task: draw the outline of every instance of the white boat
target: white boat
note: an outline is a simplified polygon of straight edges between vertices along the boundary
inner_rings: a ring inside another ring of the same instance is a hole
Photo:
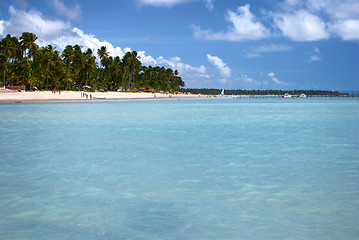
[[[104,97],[95,97],[94,95],[93,99],[107,99]]]
[[[302,93],[298,96],[301,98],[306,98],[307,97],[306,94]]]
[[[285,93],[283,97],[286,98],[291,98],[293,96],[287,93]]]

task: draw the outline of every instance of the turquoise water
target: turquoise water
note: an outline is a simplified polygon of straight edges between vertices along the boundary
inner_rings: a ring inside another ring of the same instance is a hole
[[[359,99],[217,99],[122,100],[118,101],[11,103],[0,104],[0,239],[164,239],[202,240],[221,239],[252,240],[265,239],[336,239],[359,239]]]

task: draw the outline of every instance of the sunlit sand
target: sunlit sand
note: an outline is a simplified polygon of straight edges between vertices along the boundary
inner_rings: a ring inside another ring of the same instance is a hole
[[[179,93],[177,94],[155,93],[139,92],[91,92],[69,91],[58,91],[54,92],[50,91],[36,91],[32,92],[20,91],[22,92],[7,90],[0,90],[0,101],[55,101],[78,100],[93,100],[104,99],[108,100],[125,99],[142,99],[165,98],[192,98],[201,97],[200,95]]]

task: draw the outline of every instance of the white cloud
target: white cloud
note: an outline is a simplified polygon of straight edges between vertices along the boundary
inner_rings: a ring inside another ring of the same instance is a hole
[[[5,28],[4,23],[4,21],[2,20],[0,20],[0,36],[4,35],[4,32],[3,34],[4,31],[4,26]]]
[[[359,40],[359,20],[353,20],[349,19],[351,20],[338,21],[330,25],[330,31],[338,35],[344,40]]]
[[[210,30],[203,30],[198,26],[194,25],[192,26],[195,39],[214,40],[221,40],[238,41],[253,40],[257,40],[269,37],[270,33],[264,26],[264,25],[257,21],[254,15],[250,11],[250,6],[248,3],[247,5],[241,6],[237,9],[237,13],[229,10],[226,17],[227,21],[232,24],[227,32],[213,32]]]
[[[186,64],[182,61],[180,57],[174,57],[167,59],[163,58],[165,57],[159,56],[161,57],[156,58],[156,65],[161,65],[167,66],[175,70],[176,69],[181,73],[185,72],[188,73],[205,74],[206,72],[206,68],[202,65],[199,67],[195,67],[191,65],[187,64]]]
[[[216,68],[218,68],[222,76],[227,78],[231,76],[231,70],[224,61],[220,58],[216,56],[213,56],[209,54],[207,54],[207,58],[209,62],[213,64]]]
[[[282,14],[274,14],[274,22],[276,26],[280,29],[283,35],[295,41],[314,41],[326,39],[330,36],[329,35],[326,29],[326,24],[317,16],[307,11],[303,10],[299,10],[297,11],[284,13]]]
[[[304,41],[309,41],[325,39],[329,37],[329,34],[338,36],[345,40],[359,40],[359,1],[355,0],[297,0],[287,0],[282,3],[282,12],[274,14],[275,18],[279,18],[284,15],[289,23],[287,27],[282,34],[295,40]],[[298,12],[306,12],[307,19],[300,24],[297,20],[300,20]],[[317,32],[317,35],[309,33],[305,29],[311,28]],[[305,35],[303,38],[297,37],[304,31]],[[295,27],[291,30],[291,26]],[[293,33],[297,31],[297,35]],[[307,27],[303,27],[304,24]]]
[[[313,47],[313,53],[310,55],[308,60],[306,61],[309,63],[315,62],[316,61],[320,61],[321,59],[321,53],[318,47]]]
[[[274,84],[279,85],[288,85],[288,83],[280,81],[275,75],[273,72],[269,72],[271,73],[268,73],[268,75]]]
[[[308,63],[310,63],[321,60],[321,58],[317,55],[311,55],[308,60]]]
[[[64,2],[60,0],[53,0],[52,2],[54,6],[57,13],[66,16],[68,19],[73,20],[77,20],[81,19],[82,15],[80,6],[81,5],[77,4],[72,8],[65,6]]]
[[[45,19],[39,11],[33,10],[28,11],[18,10],[12,6],[10,6],[9,11],[10,15],[10,19],[7,21],[3,21],[3,34],[19,35],[23,32],[31,32],[35,33],[40,38],[45,40],[52,39],[58,36],[63,34],[64,32],[68,32],[71,28],[71,24],[62,21]]]
[[[262,55],[262,53],[277,52],[287,52],[291,50],[292,48],[292,47],[286,44],[265,44],[267,45],[263,45],[255,47],[254,47],[248,50],[246,54],[246,57],[251,58],[257,57],[261,57]]]
[[[334,1],[336,0],[329,0],[331,1],[327,1],[327,3],[322,6],[322,10],[324,10],[332,19],[341,20],[358,19],[359,15],[359,2],[356,0],[340,0]],[[311,2],[315,2],[315,0],[311,0]]]
[[[344,40],[359,40],[359,1],[355,0],[343,0],[339,1],[331,0],[328,4],[323,7],[323,11],[327,13],[331,20],[328,24],[329,31],[334,34],[340,36]]]
[[[228,10],[226,19],[230,24],[225,31],[214,31],[210,29],[203,29],[198,25],[193,24],[192,28],[195,39],[204,40],[217,40],[236,41],[257,40],[272,37],[277,37],[282,36],[287,37],[294,41],[315,41],[324,40],[334,36],[338,36],[344,40],[355,41],[359,40],[359,0],[283,0],[277,4],[277,9],[273,12],[265,9],[261,9],[262,18],[258,19],[251,13],[249,4],[240,7],[235,11]],[[257,52],[249,52],[246,57],[258,57],[262,55]],[[264,20],[269,25],[273,26],[272,32],[263,25]]]
[[[149,5],[157,7],[163,6],[166,7],[172,7],[174,5],[186,2],[188,2],[188,0],[137,0],[137,3],[141,6],[145,5]]]

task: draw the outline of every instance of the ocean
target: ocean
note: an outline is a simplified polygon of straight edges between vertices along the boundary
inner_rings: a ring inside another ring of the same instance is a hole
[[[357,240],[359,236],[359,98],[256,99],[214,98],[198,99],[181,99],[51,102],[17,102],[0,104],[0,239],[42,239],[61,240],[66,239],[89,240],[93,239],[160,240],[210,240],[214,239],[243,240],[273,239],[318,240]]]

